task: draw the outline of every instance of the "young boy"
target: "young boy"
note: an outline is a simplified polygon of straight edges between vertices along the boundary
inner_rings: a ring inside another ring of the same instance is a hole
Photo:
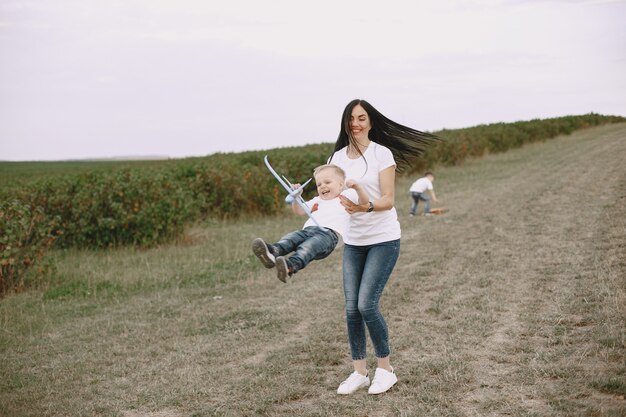
[[[409,191],[410,191],[413,201],[410,210],[410,215],[414,217],[420,200],[424,202],[424,215],[427,216],[433,215],[430,212],[430,201],[431,197],[434,202],[439,202],[435,194],[433,185],[434,179],[434,174],[431,172],[426,172],[423,177],[414,182],[411,186]]]
[[[313,216],[319,227],[310,218],[304,225],[302,229],[287,234],[273,244],[266,244],[262,238],[255,238],[252,243],[252,251],[260,260],[267,269],[276,266],[278,279],[287,283],[287,278],[302,269],[313,260],[320,260],[330,255],[344,235],[349,223],[349,215],[340,202],[339,195],[342,194],[357,204],[368,204],[369,198],[363,187],[354,181],[345,179],[345,172],[336,165],[329,164],[317,167],[314,171],[314,178],[317,186],[318,196],[307,202],[308,207],[312,207]],[[307,214],[295,200],[292,204],[292,211],[299,216]],[[287,259],[283,256],[295,252]]]

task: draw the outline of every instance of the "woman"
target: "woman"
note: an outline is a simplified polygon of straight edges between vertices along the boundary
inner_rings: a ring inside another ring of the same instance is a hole
[[[342,116],[341,129],[330,161],[344,170],[347,178],[357,181],[364,187],[372,200],[362,206],[342,197],[342,203],[350,215],[350,229],[345,238],[343,261],[343,281],[349,344],[353,362],[354,372],[338,387],[337,394],[350,394],[361,388],[369,387],[369,394],[379,394],[387,391],[398,381],[390,361],[390,351],[387,325],[379,309],[379,299],[399,256],[401,231],[394,206],[395,176],[396,170],[402,171],[421,155],[426,144],[438,138],[434,136],[400,125],[386,118],[366,101],[356,99],[347,105]],[[376,353],[377,367],[371,385],[366,366],[366,325]]]

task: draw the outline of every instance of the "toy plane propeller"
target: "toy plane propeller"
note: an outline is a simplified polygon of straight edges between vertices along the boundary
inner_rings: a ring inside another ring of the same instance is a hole
[[[295,188],[293,184],[285,177],[278,174],[270,164],[267,155],[264,157],[264,161],[267,167],[280,184],[284,187],[288,194],[284,200],[289,204],[295,201],[304,211],[315,224],[319,227],[319,225],[313,216],[311,211],[304,200],[301,196],[302,191],[304,188],[313,178],[311,178],[299,187]]]

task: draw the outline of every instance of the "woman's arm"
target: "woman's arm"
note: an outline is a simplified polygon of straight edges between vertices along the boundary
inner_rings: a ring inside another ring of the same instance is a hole
[[[389,210],[394,207],[395,197],[395,166],[391,166],[379,172],[379,178],[381,193],[381,197],[378,199],[372,202],[374,206],[374,211],[380,211]],[[363,212],[367,212],[369,206],[369,202],[362,204],[355,204],[344,196],[340,195],[341,202],[348,213]]]
[[[381,193],[381,198],[373,202],[374,204],[374,211],[380,211],[389,210],[394,207],[395,199],[395,166],[391,166],[379,172],[379,177]]]

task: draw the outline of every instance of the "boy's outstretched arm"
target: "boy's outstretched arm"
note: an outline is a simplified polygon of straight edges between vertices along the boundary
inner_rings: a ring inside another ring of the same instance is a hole
[[[292,210],[294,214],[299,215],[301,216],[306,214],[302,207],[294,200],[291,204]]]
[[[346,181],[346,187],[354,189],[357,193],[358,197],[358,204],[360,205],[367,204],[369,201],[369,196],[365,190],[360,184],[355,181],[350,179]]]
[[[292,212],[297,215],[301,216],[306,214],[306,213],[296,200],[297,199],[294,199],[291,204]],[[299,185],[301,184],[292,184],[293,188],[296,189],[301,186]]]
[[[429,192],[434,202],[439,202],[439,200],[438,200],[434,191],[434,188],[433,190],[429,190]]]

